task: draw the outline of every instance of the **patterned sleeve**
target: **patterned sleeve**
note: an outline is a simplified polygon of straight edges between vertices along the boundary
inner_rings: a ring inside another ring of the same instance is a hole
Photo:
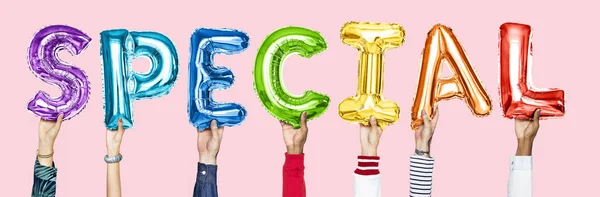
[[[56,189],[56,184],[57,170],[55,167],[51,167],[40,165],[39,161],[36,159],[34,170],[34,179],[32,191],[32,197],[55,197]]]

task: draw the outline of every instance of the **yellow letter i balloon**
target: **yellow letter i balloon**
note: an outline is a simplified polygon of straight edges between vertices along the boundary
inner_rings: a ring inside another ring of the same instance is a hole
[[[382,94],[383,90],[383,56],[386,50],[398,47],[403,44],[405,32],[403,28],[397,24],[362,22],[349,22],[344,25],[341,31],[341,36],[342,42],[359,50],[359,62],[358,85],[357,94],[342,101],[339,105],[339,114],[341,118],[351,123],[360,123],[367,126],[372,115],[377,119],[378,125],[383,129],[387,126],[392,124],[398,120],[400,111],[399,106],[393,101],[384,99]]]

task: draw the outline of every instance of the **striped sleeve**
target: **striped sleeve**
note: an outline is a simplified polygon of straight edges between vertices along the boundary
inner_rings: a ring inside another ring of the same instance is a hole
[[[410,197],[430,197],[432,189],[432,176],[434,164],[434,158],[428,158],[414,155],[410,157]]]
[[[381,185],[379,168],[378,166],[380,157],[374,156],[358,156],[358,166],[354,173],[354,197],[381,197]]]
[[[379,170],[378,166],[380,157],[376,156],[358,156],[358,166],[356,170],[355,169],[355,174],[362,175],[376,175],[380,173]]]
[[[49,167],[40,165],[39,161],[36,160],[34,168],[34,182],[32,190],[32,197],[54,197],[56,192],[56,183],[57,169],[54,167]]]

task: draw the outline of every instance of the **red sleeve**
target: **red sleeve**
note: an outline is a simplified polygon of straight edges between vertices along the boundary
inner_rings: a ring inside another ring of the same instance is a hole
[[[306,190],[304,178],[304,154],[289,154],[285,154],[286,159],[283,168],[283,197],[306,197]]]

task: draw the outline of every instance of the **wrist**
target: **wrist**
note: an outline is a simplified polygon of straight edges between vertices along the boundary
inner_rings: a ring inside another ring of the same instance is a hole
[[[518,144],[516,155],[517,156],[531,156],[532,154],[532,148],[533,144],[532,141],[519,141]]]
[[[287,153],[290,154],[303,154],[303,146],[297,145],[291,145],[293,146],[289,146],[285,147],[287,148]]]
[[[415,149],[422,151],[429,152],[430,152],[430,148],[429,143],[425,142],[416,142]]]
[[[41,154],[51,154],[53,151],[53,146],[52,144],[48,145],[45,145],[42,144],[38,145],[38,153]]]
[[[361,156],[377,156],[377,148],[363,148],[361,151]]]
[[[216,165],[216,156],[206,155],[200,155],[199,160],[199,162],[205,164],[209,164]]]
[[[120,154],[120,150],[118,149],[110,149],[107,151],[107,155],[111,157],[116,156]]]

